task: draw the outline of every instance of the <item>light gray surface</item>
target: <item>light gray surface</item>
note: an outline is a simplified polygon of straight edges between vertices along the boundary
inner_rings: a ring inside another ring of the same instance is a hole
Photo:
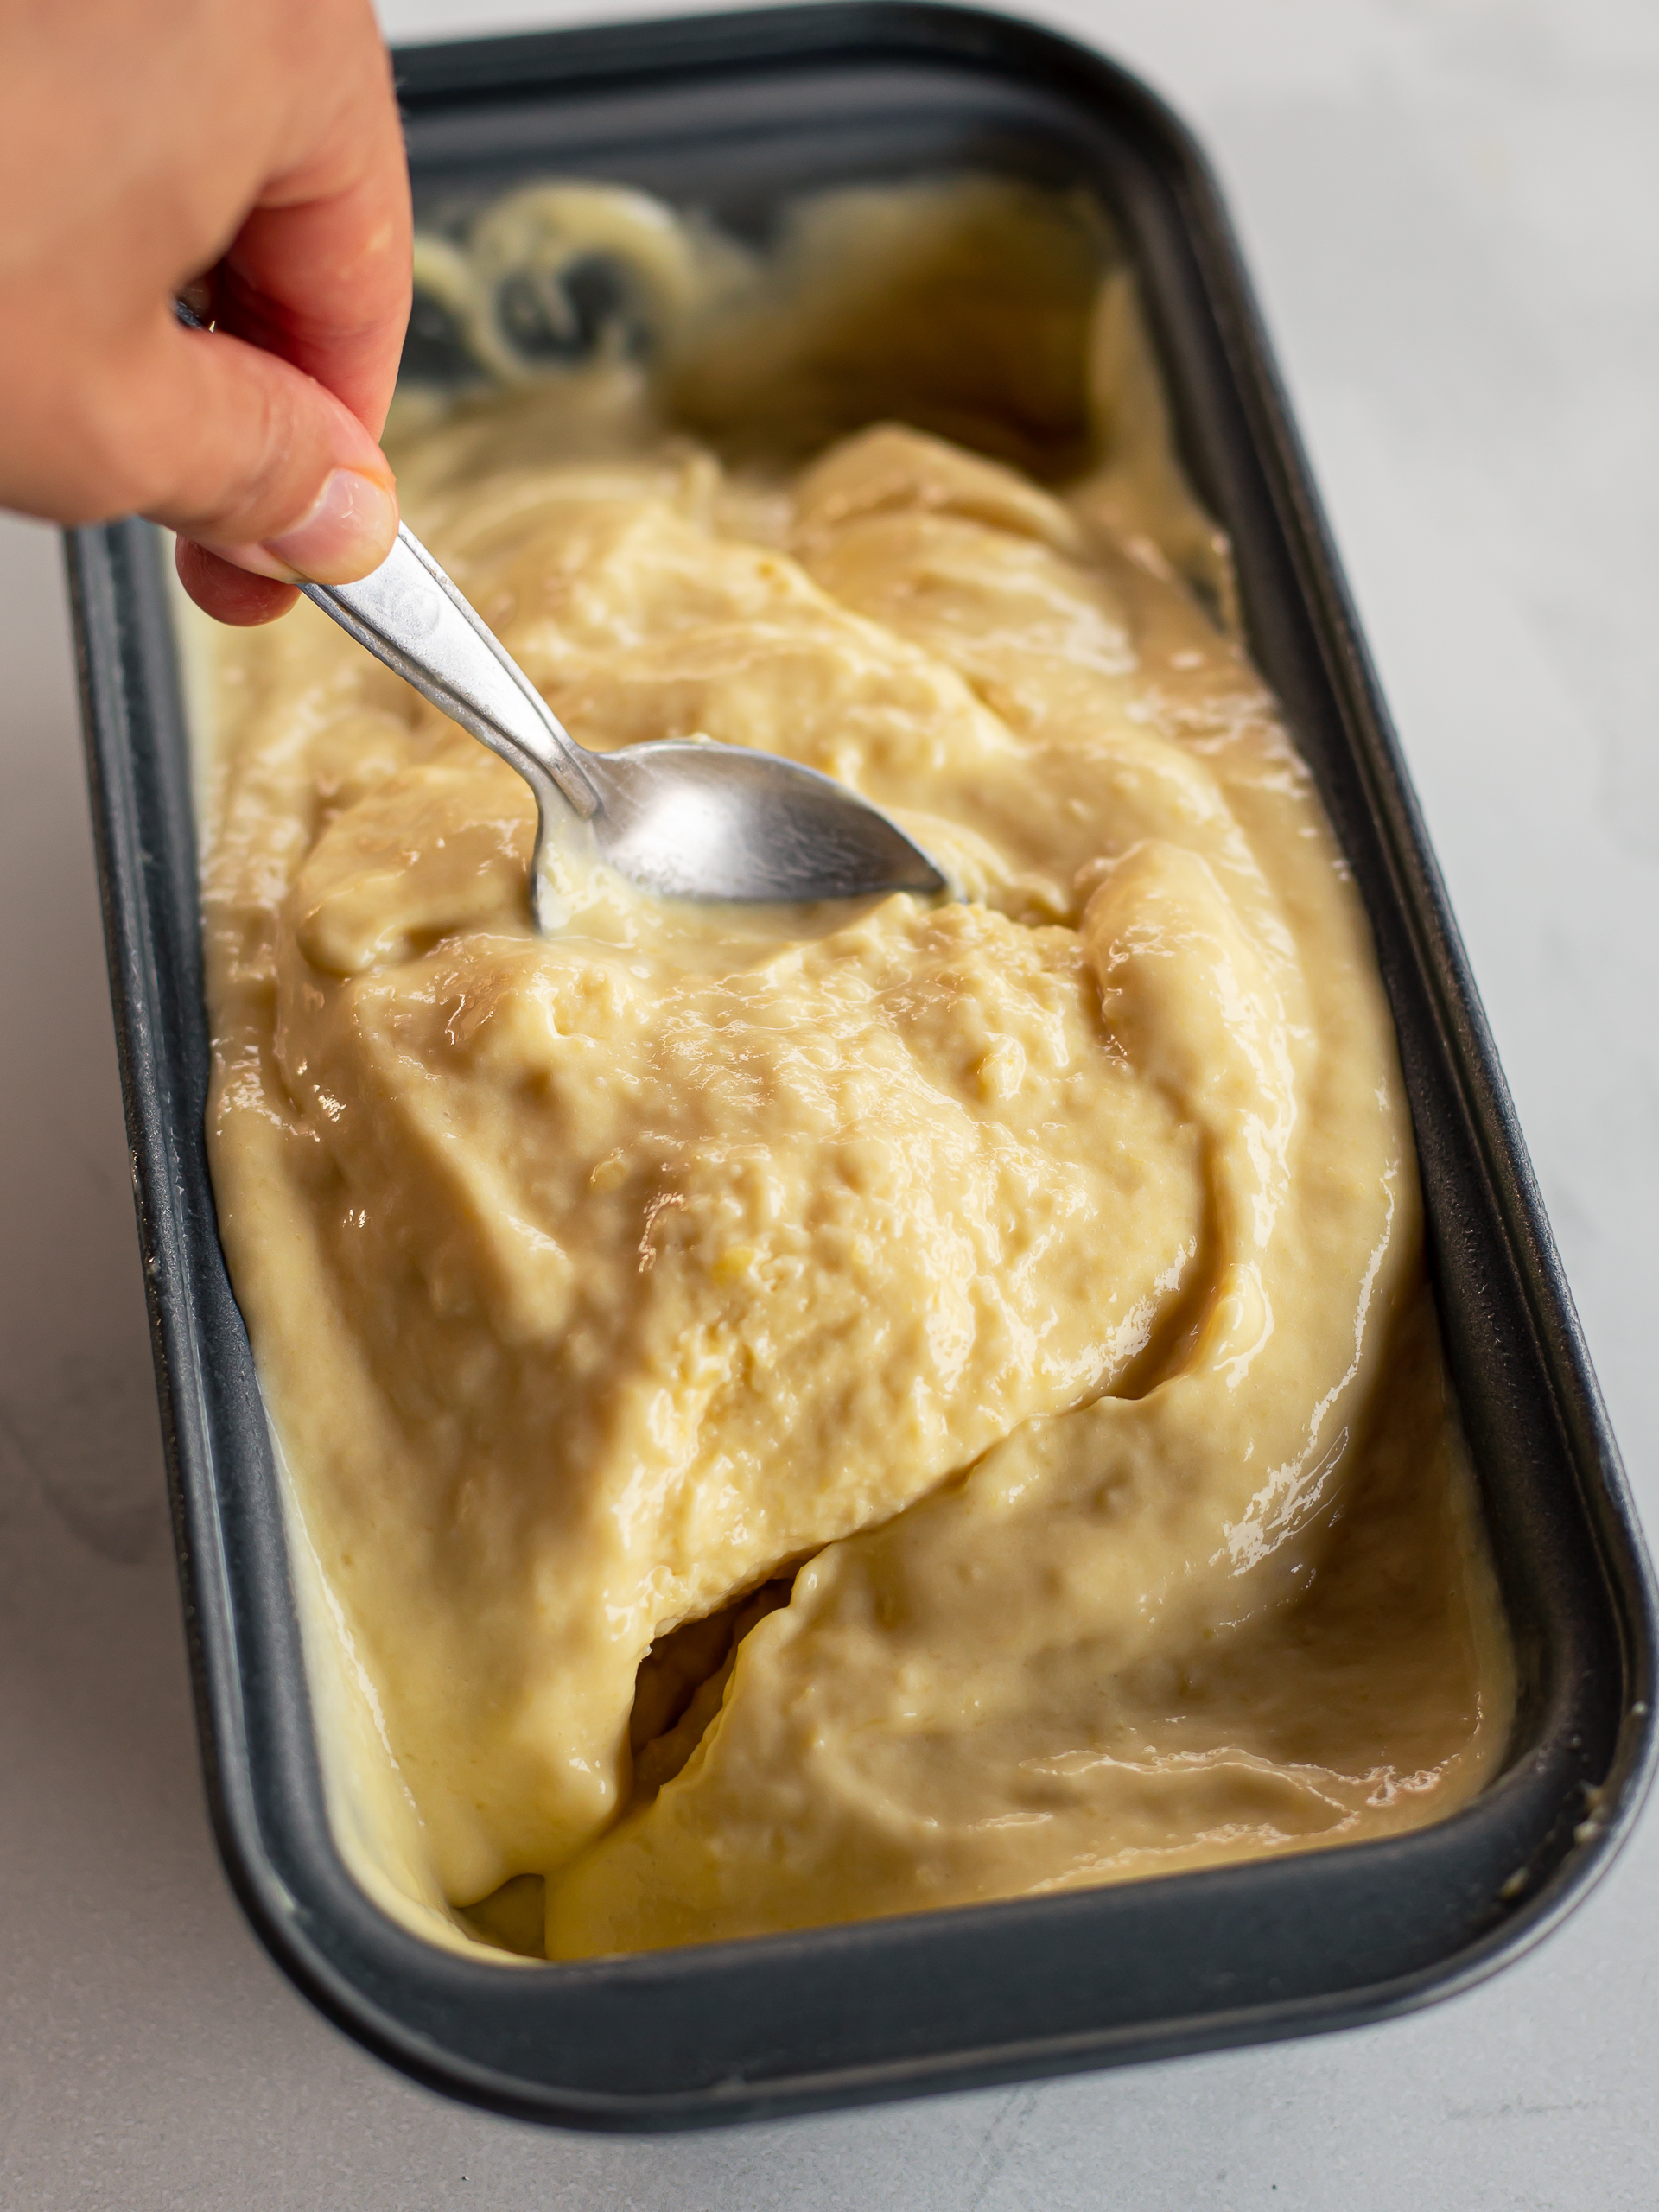
[[[196,1772],[126,1180],[56,548],[46,531],[0,522],[0,2203],[20,2212],[564,2207],[564,2212],[1125,2207],[1141,2212],[1650,2207],[1659,2139],[1659,1827],[1650,1821],[1593,1898],[1544,1948],[1479,1992],[1406,2021],[1330,2039],[715,2138],[624,2143],[547,2135],[454,2108],[398,2081],[323,2024],[265,1963],[217,1872]],[[1659,1366],[1649,1351],[1659,1226],[1659,7],[1640,0],[1076,0],[1049,10],[1144,69],[1201,129],[1222,168],[1473,956],[1638,1493],[1659,1527]],[[392,0],[394,35],[593,14],[594,8]]]

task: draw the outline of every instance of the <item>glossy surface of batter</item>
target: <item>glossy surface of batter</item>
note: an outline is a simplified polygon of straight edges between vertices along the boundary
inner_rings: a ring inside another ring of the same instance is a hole
[[[531,263],[644,225],[662,329],[651,372],[610,356],[460,408],[411,410],[396,453],[407,515],[584,745],[700,734],[791,753],[894,810],[969,893],[779,918],[654,907],[604,879],[577,882],[569,928],[539,940],[529,924],[530,796],[507,771],[309,609],[216,649],[204,792],[208,963],[218,1057],[211,1134],[222,1231],[298,1510],[314,1668],[334,1670],[336,1814],[389,1888],[494,1942],[561,1955],[643,1948],[1070,1886],[1394,1831],[1465,1802],[1502,1758],[1511,1668],[1425,1281],[1411,1127],[1364,918],[1306,772],[1230,630],[1226,551],[1179,482],[1128,287],[1086,209],[976,182],[818,202],[763,269],[627,197],[526,200],[490,219]],[[488,256],[445,246],[453,307]]]

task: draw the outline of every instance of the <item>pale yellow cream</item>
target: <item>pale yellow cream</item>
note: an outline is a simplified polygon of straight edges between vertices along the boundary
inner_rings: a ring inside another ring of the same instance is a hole
[[[347,1757],[393,1777],[358,1840],[389,1886],[516,1948],[542,1877],[550,1956],[632,1949],[1077,1885],[1389,1833],[1444,1816],[1494,1771],[1512,1712],[1512,1670],[1425,1280],[1412,1130],[1366,923],[1306,772],[1228,627],[1226,551],[1179,482],[1128,289],[1095,218],[1033,192],[974,183],[819,202],[763,273],[696,245],[718,273],[645,374],[619,359],[407,426],[397,452],[407,513],[578,738],[594,747],[692,734],[789,753],[891,807],[956,873],[968,896],[770,918],[660,908],[595,880],[560,937],[537,939],[526,902],[532,809],[514,776],[309,609],[217,648],[204,793],[208,975],[218,1058],[210,1131],[221,1228],[334,1645],[364,1720]],[[1023,289],[1036,359],[961,366],[977,331]],[[1063,493],[938,431],[1071,477]],[[863,420],[903,405],[927,430]]]

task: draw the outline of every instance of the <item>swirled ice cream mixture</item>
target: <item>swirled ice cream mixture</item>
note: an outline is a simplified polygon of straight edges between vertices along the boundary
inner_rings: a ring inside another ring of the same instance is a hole
[[[1071,1887],[1390,1833],[1465,1803],[1503,1756],[1512,1669],[1426,1281],[1412,1129],[1365,918],[1306,771],[1234,634],[1225,547],[1181,484],[1129,283],[1090,209],[1023,187],[974,178],[811,201],[761,256],[623,193],[542,188],[423,248],[423,281],[507,388],[407,406],[393,447],[408,517],[584,745],[699,734],[791,754],[893,810],[967,893],[785,915],[662,908],[596,877],[555,938],[530,923],[531,798],[512,773],[309,609],[214,647],[204,785],[207,943],[217,1061],[210,1133],[222,1234],[288,1472],[337,1821],[380,1888],[450,1934],[563,1958]],[[557,359],[573,262],[622,269],[583,358]],[[543,302],[542,359],[510,353],[501,300]]]

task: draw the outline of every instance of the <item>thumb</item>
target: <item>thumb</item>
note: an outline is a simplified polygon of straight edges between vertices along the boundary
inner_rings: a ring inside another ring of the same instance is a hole
[[[227,334],[185,328],[168,314],[125,389],[122,435],[140,461],[143,496],[133,502],[149,517],[240,569],[267,577],[343,583],[361,577],[384,560],[396,536],[398,517],[394,477],[385,456],[363,424],[340,399],[292,364]]]

